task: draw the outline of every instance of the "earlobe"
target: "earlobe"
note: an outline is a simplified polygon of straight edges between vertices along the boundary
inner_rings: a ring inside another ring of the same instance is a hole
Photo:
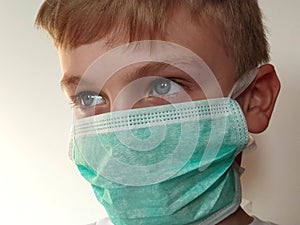
[[[248,126],[249,132],[254,133],[259,133],[264,131],[268,126],[275,104],[278,95],[280,90],[280,82],[278,78],[275,70],[273,66],[269,64],[267,64],[260,67],[257,75],[255,79],[250,86],[237,100],[240,104],[244,113]]]

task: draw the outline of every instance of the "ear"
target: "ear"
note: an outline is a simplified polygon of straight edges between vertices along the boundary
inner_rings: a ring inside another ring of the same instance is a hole
[[[237,99],[244,113],[247,123],[249,132],[254,133],[259,133],[264,131],[268,126],[274,107],[276,100],[280,90],[280,82],[278,78],[275,70],[273,66],[269,64],[267,64],[260,67],[257,75],[255,79],[242,95],[237,98]]]

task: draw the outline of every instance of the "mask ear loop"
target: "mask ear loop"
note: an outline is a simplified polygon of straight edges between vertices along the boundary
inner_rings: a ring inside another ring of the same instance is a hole
[[[255,151],[257,149],[257,145],[254,138],[253,137],[249,132],[248,134],[248,143],[244,150],[242,151]]]
[[[259,71],[259,68],[254,68],[237,80],[233,86],[233,87],[228,96],[230,98],[235,99],[243,93],[250,85],[253,82],[257,75]],[[244,150],[243,151],[247,150],[248,151],[254,151],[257,147],[257,145],[252,135],[249,132],[248,137],[248,143]]]
[[[236,81],[233,87],[228,96],[230,98],[235,99],[243,93],[250,85],[253,82],[257,75],[259,71],[259,69],[257,68],[255,68],[249,71],[249,72],[245,74]]]

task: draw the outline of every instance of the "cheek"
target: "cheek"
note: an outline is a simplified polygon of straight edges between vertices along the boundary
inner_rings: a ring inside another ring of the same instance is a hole
[[[218,79],[218,81],[223,93],[223,97],[227,97],[232,89],[234,85],[235,81],[233,77],[234,76],[227,76],[227,77],[220,79]]]
[[[204,92],[199,88],[196,89],[191,91],[190,94],[191,99],[194,101],[207,99],[207,98]]]

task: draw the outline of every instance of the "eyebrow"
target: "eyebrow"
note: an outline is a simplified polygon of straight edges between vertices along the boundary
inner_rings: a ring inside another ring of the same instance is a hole
[[[177,70],[181,70],[168,62],[149,62],[144,65],[140,67],[124,73],[124,76],[128,82],[140,78],[152,75],[159,72],[167,69],[168,68],[176,69]],[[69,89],[73,87],[76,88],[79,84],[80,83],[88,83],[90,82],[84,80],[81,75],[74,75],[66,73],[63,76],[62,80],[60,81],[60,85],[63,90],[65,90]],[[188,63],[188,60],[176,59],[181,63]],[[156,74],[157,77],[160,74]]]
[[[81,80],[80,75],[72,75],[65,73],[63,76],[63,77],[60,82],[60,85],[63,90],[66,89],[67,89],[72,86],[78,86],[78,85],[80,81]]]
[[[155,73],[166,70],[168,67],[172,68],[172,66],[166,63],[158,62],[148,62],[148,63],[140,67],[133,70],[134,71],[129,71],[125,72],[125,75],[127,79],[129,82],[136,79],[144,77],[153,75]]]

